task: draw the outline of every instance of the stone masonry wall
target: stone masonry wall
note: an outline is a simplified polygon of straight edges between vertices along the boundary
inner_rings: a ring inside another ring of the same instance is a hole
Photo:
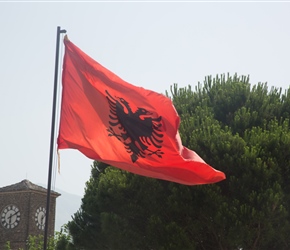
[[[1,222],[0,229],[0,249],[4,249],[4,246],[7,241],[10,241],[11,249],[13,250],[17,250],[20,248],[26,249],[26,242],[29,235],[37,235],[44,234],[44,230],[37,227],[36,222],[36,211],[40,206],[46,208],[46,193],[37,192],[33,191],[24,191],[15,193],[9,192],[5,193],[0,193],[0,209],[1,215],[4,208],[8,205],[16,205],[19,209],[21,218],[19,224],[15,228],[11,229],[7,229],[3,227]],[[55,215],[56,197],[52,196],[50,202],[50,208],[48,230],[49,235],[54,235]]]

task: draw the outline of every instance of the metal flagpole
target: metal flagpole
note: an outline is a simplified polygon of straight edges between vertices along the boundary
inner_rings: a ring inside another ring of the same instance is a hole
[[[42,249],[47,250],[48,227],[49,216],[50,206],[51,184],[52,168],[53,159],[54,147],[55,126],[56,107],[57,93],[58,70],[59,60],[59,54],[60,34],[62,33],[66,33],[66,30],[61,30],[61,29],[58,25],[57,30],[56,47],[55,68],[54,82],[53,101],[52,113],[51,132],[50,148],[49,163],[48,175],[47,192],[46,213],[45,221],[44,242],[44,248]]]

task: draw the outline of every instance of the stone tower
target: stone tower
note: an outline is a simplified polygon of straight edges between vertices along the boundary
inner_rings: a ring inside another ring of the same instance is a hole
[[[45,218],[46,208],[47,190],[40,186],[34,184],[27,180],[24,180],[20,182],[9,186],[0,188],[0,213],[1,218],[0,233],[0,249],[4,249],[6,242],[10,241],[11,250],[17,250],[20,248],[27,249],[26,243],[29,235],[44,235]],[[56,198],[61,195],[53,190],[51,193],[48,227],[48,235],[53,235],[54,233],[55,220]]]

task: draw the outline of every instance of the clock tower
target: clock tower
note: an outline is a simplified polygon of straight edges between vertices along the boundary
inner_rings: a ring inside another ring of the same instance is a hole
[[[27,249],[26,243],[29,235],[44,235],[46,208],[47,190],[40,186],[34,184],[27,180],[24,180],[20,182],[9,186],[0,188],[0,249],[4,249],[6,242],[9,241],[12,250]],[[48,235],[51,236],[54,234],[55,219],[56,199],[60,194],[53,191],[51,192],[48,228]]]

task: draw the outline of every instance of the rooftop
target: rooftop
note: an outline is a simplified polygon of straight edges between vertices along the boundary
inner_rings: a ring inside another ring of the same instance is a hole
[[[14,184],[4,187],[0,188],[0,193],[7,192],[27,191],[36,191],[40,192],[47,193],[47,189],[41,186],[34,184],[28,180],[26,179],[18,183]],[[51,191],[51,193],[57,196],[61,195],[60,194],[54,191]]]

